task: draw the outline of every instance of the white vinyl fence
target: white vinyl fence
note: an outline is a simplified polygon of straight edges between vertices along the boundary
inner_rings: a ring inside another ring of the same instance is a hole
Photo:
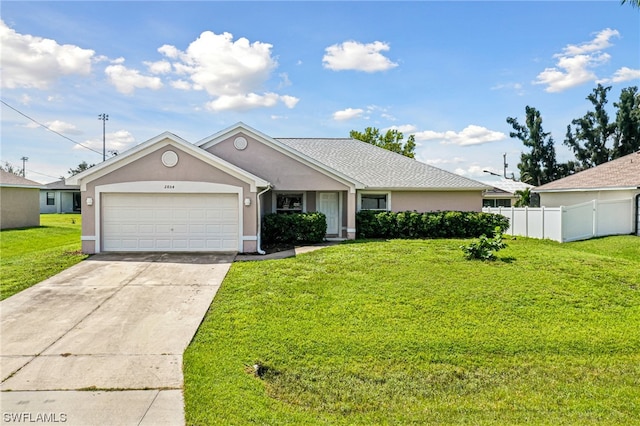
[[[630,198],[623,200],[603,201],[593,200],[588,202],[570,206],[530,208],[509,208],[503,207],[495,208],[487,207],[483,208],[484,212],[500,214],[510,219],[510,228],[505,232],[508,234],[543,239],[549,239],[561,242],[567,242],[587,239],[600,236],[627,234],[634,232],[633,202]]]

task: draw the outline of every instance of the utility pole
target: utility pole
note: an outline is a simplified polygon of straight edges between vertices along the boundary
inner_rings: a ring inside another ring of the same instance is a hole
[[[28,157],[24,156],[21,159],[23,163],[22,176],[25,177],[26,177],[26,167],[25,165],[27,160],[28,162]]]
[[[108,114],[103,113],[98,116],[98,119],[103,121],[103,163],[106,159],[106,122],[109,118]]]
[[[506,158],[507,154],[508,153],[503,153],[503,176],[506,180],[507,178],[507,168],[508,166]]]

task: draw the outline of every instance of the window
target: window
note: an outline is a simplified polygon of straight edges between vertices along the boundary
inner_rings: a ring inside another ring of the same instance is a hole
[[[55,193],[53,192],[47,192],[46,195],[46,204],[49,205],[55,205]]]
[[[276,195],[276,213],[301,213],[305,210],[303,209],[304,195],[301,193],[281,193]]]
[[[389,203],[388,202],[388,194],[361,194],[360,205],[360,210],[381,210],[385,211],[388,210]]]
[[[511,207],[511,200],[509,199],[483,199],[483,207]]]

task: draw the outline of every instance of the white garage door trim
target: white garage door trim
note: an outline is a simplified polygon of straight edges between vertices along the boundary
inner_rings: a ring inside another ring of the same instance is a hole
[[[242,251],[243,222],[242,187],[223,184],[204,182],[174,181],[140,181],[136,182],[129,182],[96,186],[94,206],[95,212],[95,227],[96,235],[95,252],[98,253],[102,251],[102,223],[101,212],[102,208],[101,204],[102,194],[109,193],[137,193],[160,194],[236,194],[238,201],[238,226],[237,251]]]

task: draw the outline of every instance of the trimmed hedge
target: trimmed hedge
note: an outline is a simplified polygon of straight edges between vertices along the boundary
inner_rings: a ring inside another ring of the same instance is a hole
[[[277,214],[273,213],[264,215],[262,223],[262,241],[265,246],[272,246],[282,244],[317,243],[323,241],[326,234],[327,225],[325,214],[318,212],[311,212],[309,213]]]
[[[504,232],[509,226],[509,219],[501,215],[481,212],[442,211],[421,213],[414,211],[396,212],[360,211],[356,215],[357,238],[474,238],[483,235],[492,235],[497,226]]]

